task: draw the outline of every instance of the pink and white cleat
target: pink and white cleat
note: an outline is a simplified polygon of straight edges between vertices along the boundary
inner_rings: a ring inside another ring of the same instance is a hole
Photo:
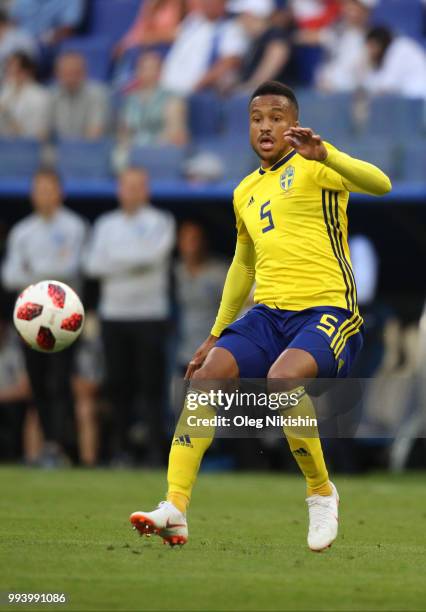
[[[160,536],[163,540],[163,543],[167,543],[171,546],[180,545],[184,545],[188,539],[188,529],[186,516],[181,512],[171,503],[166,501],[161,501],[156,510],[149,512],[138,511],[131,514],[130,521],[135,529],[139,531],[140,535],[144,535],[148,537],[153,534]]]

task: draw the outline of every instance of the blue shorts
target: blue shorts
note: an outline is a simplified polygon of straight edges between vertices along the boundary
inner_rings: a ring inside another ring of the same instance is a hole
[[[292,311],[273,309],[261,304],[256,306],[224,330],[215,346],[227,349],[237,361],[240,378],[265,378],[270,368],[283,351],[288,348],[297,348],[309,352],[318,364],[318,378],[343,378],[347,376],[363,344],[364,329],[362,319],[359,314],[354,314],[347,310],[335,307],[316,307],[299,311]]]

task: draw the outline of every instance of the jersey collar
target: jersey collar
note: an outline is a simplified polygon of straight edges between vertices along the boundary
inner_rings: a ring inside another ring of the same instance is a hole
[[[288,162],[296,153],[296,150],[292,149],[287,155],[277,162],[270,168],[266,169],[266,170],[261,167],[259,169],[259,174],[263,175],[267,173],[272,172],[278,169]]]

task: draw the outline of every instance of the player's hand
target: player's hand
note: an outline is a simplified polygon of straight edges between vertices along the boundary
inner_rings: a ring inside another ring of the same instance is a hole
[[[314,133],[310,128],[296,127],[290,127],[284,134],[286,141],[303,157],[308,160],[323,161],[327,158],[328,152],[320,136]]]
[[[210,351],[215,345],[218,339],[216,336],[210,335],[197,350],[194,354],[190,362],[189,362],[185,376],[185,379],[191,379],[195,371],[199,369],[203,364],[207,356]]]

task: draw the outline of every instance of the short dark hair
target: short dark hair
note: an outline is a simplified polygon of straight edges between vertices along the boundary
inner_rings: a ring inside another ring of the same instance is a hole
[[[8,56],[7,61],[16,60],[19,64],[21,69],[35,77],[37,72],[37,65],[31,56],[26,53],[22,51],[17,51]]]
[[[5,24],[10,23],[11,20],[10,19],[7,13],[4,9],[0,9],[0,24]]]
[[[267,81],[258,86],[257,88],[252,94],[250,99],[250,103],[257,97],[267,95],[274,95],[286,97],[294,107],[297,117],[299,114],[299,105],[296,96],[294,92],[291,88],[284,84],[278,81]]]
[[[367,33],[366,38],[367,41],[373,40],[379,43],[385,51],[391,43],[393,38],[392,32],[389,28],[382,26],[376,26],[371,28]]]

